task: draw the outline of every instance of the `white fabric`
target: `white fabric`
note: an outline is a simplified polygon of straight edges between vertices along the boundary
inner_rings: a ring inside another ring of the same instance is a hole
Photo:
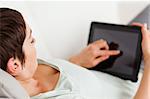
[[[93,71],[91,71],[76,65],[64,60],[56,59],[54,60],[50,60],[49,63],[54,65],[59,68],[59,69],[61,73],[61,77],[57,85],[57,88],[53,91],[48,92],[44,94],[40,94],[40,95],[36,97],[36,99],[38,98],[43,99],[45,97],[49,97],[49,99],[83,99],[81,98],[90,99],[132,99],[136,91],[139,84],[139,82],[135,83],[133,83],[129,81],[122,80],[118,78],[104,73]],[[68,89],[71,89],[69,92]],[[60,89],[64,89],[63,91]],[[141,75],[142,74],[138,75],[141,76]],[[66,86],[67,84],[67,88]]]
[[[0,99],[29,99],[29,96],[25,90],[16,79],[6,72],[0,69]]]
[[[73,78],[69,76],[71,75],[69,75],[64,71],[63,70],[61,67],[61,66],[53,64],[54,63],[50,62],[52,64],[49,64],[49,63],[42,60],[38,60],[38,64],[43,64],[51,66],[56,69],[60,71],[60,76],[56,86],[54,89],[54,90],[39,94],[30,98],[35,99],[48,99],[46,98],[51,99],[77,99],[75,98],[80,99],[84,99],[82,95],[80,95],[80,91],[78,87],[74,82],[72,79]]]

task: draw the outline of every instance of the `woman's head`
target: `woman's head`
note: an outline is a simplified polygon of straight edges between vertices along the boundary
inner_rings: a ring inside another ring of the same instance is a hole
[[[24,20],[23,16],[17,11],[12,9],[6,8],[0,8],[0,68],[6,71],[12,75],[12,76],[17,77],[27,78],[30,76],[32,76],[36,69],[37,64],[36,59],[36,53],[34,45],[35,41],[31,33],[32,32],[30,28]]]

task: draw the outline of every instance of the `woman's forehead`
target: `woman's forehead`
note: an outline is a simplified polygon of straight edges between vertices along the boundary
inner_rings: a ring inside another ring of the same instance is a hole
[[[28,23],[27,22],[27,18],[24,14],[23,17],[25,22],[26,28],[26,39],[30,37],[31,33],[31,29]]]

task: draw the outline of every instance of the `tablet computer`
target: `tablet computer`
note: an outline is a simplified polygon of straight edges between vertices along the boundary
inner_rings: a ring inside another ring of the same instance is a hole
[[[138,79],[138,74],[141,62],[142,53],[141,46],[142,36],[141,31],[141,27],[135,26],[129,26],[113,24],[104,23],[96,22],[92,22],[91,25],[89,37],[88,44],[89,44],[97,40],[102,39],[106,40],[109,46],[109,50],[119,50],[122,52],[118,55],[114,56],[110,56],[109,59],[106,60],[100,63],[96,66],[89,69],[100,71],[116,76],[125,80],[132,80],[130,81],[136,82]]]

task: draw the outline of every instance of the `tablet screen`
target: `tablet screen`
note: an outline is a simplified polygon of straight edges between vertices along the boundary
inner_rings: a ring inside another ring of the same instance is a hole
[[[135,75],[138,71],[140,64],[139,65],[140,61],[141,60],[136,57],[141,57],[140,47],[140,42],[142,42],[138,40],[142,39],[140,37],[140,30],[135,28],[128,27],[116,25],[115,26],[108,24],[110,25],[97,24],[92,28],[90,38],[90,42],[97,41],[95,40],[103,39],[107,41],[110,50],[120,50],[121,52],[119,55],[115,56],[110,56],[109,59],[106,60],[102,62],[92,69],[109,73],[120,77],[124,79],[129,79],[133,80],[133,78],[135,79],[137,75]],[[138,56],[139,54],[140,56]]]

